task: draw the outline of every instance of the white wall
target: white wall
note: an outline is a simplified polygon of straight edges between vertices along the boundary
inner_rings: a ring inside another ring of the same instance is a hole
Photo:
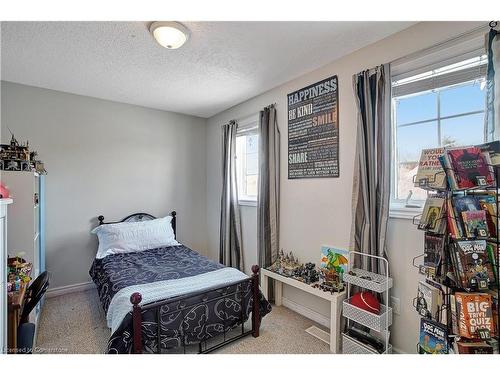
[[[208,253],[216,259],[218,252],[218,225],[220,186],[220,125],[232,119],[242,118],[257,112],[271,103],[277,103],[278,120],[281,131],[281,201],[280,246],[287,251],[291,250],[304,262],[310,261],[318,263],[321,244],[326,244],[349,248],[351,221],[351,200],[356,132],[356,110],[352,87],[352,75],[363,70],[395,59],[430,46],[486,23],[448,22],[428,22],[421,23],[340,59],[216,115],[208,120],[207,141],[207,199]],[[291,180],[287,179],[287,109],[286,94],[335,74],[339,77],[340,178]],[[391,219],[389,223],[388,245],[395,286],[392,294],[401,299],[401,315],[394,318],[392,341],[395,347],[405,352],[415,352],[418,330],[418,316],[412,309],[411,305],[418,279],[417,271],[411,267],[411,259],[423,251],[421,234],[413,226],[409,220]],[[283,296],[297,303],[302,304],[324,315],[329,315],[329,306],[320,300],[286,287]],[[256,251],[249,243],[250,233],[244,229],[244,251]],[[248,225],[248,218],[255,218],[247,213],[242,215],[243,229]]]
[[[206,120],[194,117],[22,85],[1,82],[1,101],[2,143],[10,140],[9,127],[20,141],[29,140],[31,148],[38,151],[48,170],[46,181],[46,229],[47,269],[52,272],[52,288],[89,281],[88,271],[96,251],[97,241],[89,232],[96,224],[96,218],[100,213],[110,220],[118,220],[133,212],[148,212],[156,216],[166,215],[174,208],[178,213],[178,236],[183,243],[203,253],[206,251],[206,185],[205,166]]]

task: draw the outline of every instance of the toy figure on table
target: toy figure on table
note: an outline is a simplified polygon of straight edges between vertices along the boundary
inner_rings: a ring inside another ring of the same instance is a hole
[[[31,271],[32,265],[24,260],[20,256],[16,256],[16,257],[8,259],[8,275],[7,292],[14,292],[19,290],[22,284],[28,283],[31,279],[29,275]]]
[[[284,276],[291,277],[294,275],[295,270],[300,268],[302,265],[298,261],[298,259],[294,257],[293,252],[291,252],[285,255],[282,248],[279,253],[278,258],[268,269]]]

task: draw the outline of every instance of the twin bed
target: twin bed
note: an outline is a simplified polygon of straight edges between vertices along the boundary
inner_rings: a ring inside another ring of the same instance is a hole
[[[99,236],[99,250],[89,272],[97,287],[99,296],[111,332],[107,353],[208,353],[248,335],[258,337],[261,318],[271,311],[271,306],[259,290],[259,266],[253,266],[251,278],[232,267],[226,267],[203,256],[176,241],[176,214],[174,210],[169,217],[158,219],[146,213],[133,214],[118,222],[106,223],[103,216],[98,217],[99,225],[93,232]],[[251,324],[244,323],[251,317]]]

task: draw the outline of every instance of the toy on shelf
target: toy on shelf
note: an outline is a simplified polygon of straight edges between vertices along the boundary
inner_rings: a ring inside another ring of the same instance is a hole
[[[35,171],[41,174],[47,174],[43,162],[37,159],[38,154],[35,150],[30,152],[28,140],[25,145],[18,142],[13,133],[11,132],[12,137],[9,144],[0,144],[0,170],[11,171]]]
[[[304,265],[302,265],[294,270],[293,275],[292,275],[294,278],[307,284],[311,284],[316,282],[319,281],[319,273],[316,269],[316,267],[314,263],[309,262]]]
[[[21,284],[27,284],[31,279],[29,275],[31,271],[32,265],[19,256],[8,259],[8,279],[7,288],[8,292],[12,292],[19,291]]]

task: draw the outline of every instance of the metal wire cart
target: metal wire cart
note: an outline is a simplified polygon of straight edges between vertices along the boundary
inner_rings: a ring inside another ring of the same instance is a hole
[[[379,314],[370,312],[351,304],[351,291],[352,287],[356,287],[382,294],[383,302],[388,305],[390,298],[390,289],[393,284],[393,280],[389,276],[388,272],[389,268],[388,260],[382,257],[376,256],[354,251],[349,251],[349,267],[348,272],[344,274],[343,279],[346,284],[347,292],[347,298],[343,303],[343,309],[342,314],[347,320],[346,330],[342,335],[343,354],[388,354],[392,353],[392,345],[389,344],[390,334],[389,328],[392,323],[392,308],[381,303]],[[363,258],[370,262],[374,260],[379,262],[383,265],[382,269],[385,270],[385,274],[380,274],[363,270],[359,268],[351,268],[356,256]],[[355,322],[364,327],[364,329],[354,328]],[[378,334],[372,334],[374,330]]]

